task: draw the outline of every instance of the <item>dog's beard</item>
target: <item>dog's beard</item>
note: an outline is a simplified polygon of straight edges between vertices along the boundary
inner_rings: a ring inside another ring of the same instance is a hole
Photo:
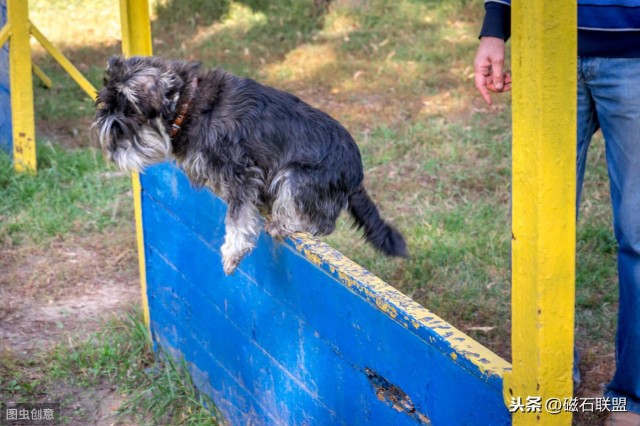
[[[98,132],[98,137],[103,148],[107,151],[109,158],[122,170],[128,172],[141,172],[149,165],[166,160],[172,155],[172,147],[170,138],[159,119],[155,120],[154,125],[144,125],[139,128],[137,132],[129,134],[128,137],[118,137],[114,135],[114,123],[116,123],[116,119],[112,117],[107,117],[102,124]]]

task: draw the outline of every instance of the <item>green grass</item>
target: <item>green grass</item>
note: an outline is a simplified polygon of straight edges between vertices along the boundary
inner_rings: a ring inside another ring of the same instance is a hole
[[[578,224],[576,278],[576,336],[579,346],[588,348],[592,345],[608,343],[611,348],[616,328],[618,293],[616,255],[617,244],[612,231],[612,222],[603,139],[600,135],[592,143],[589,155]]]
[[[184,360],[177,361],[169,356],[163,356],[153,369],[147,369],[143,382],[139,383],[124,404],[121,410],[122,415],[135,416],[142,412],[151,420],[150,424],[161,424],[167,422],[173,425],[217,425],[222,418],[213,400],[206,394],[197,391],[191,374]]]
[[[0,396],[4,401],[9,398],[13,397],[25,401],[32,401],[42,395],[42,389],[45,381],[41,375],[30,373],[34,370],[38,370],[49,361],[46,356],[38,356],[27,359],[19,359],[15,356],[4,349],[0,354]]]
[[[50,370],[52,379],[64,380],[71,377],[74,385],[89,387],[105,381],[116,384],[127,397],[123,405],[119,410],[121,415],[134,418],[145,424],[200,425],[217,425],[215,417],[206,407],[210,407],[215,412],[215,406],[209,397],[196,391],[185,361],[177,361],[160,353],[154,358],[149,345],[149,336],[140,311],[135,309],[121,319],[113,319],[107,322],[103,330],[93,335],[87,340],[71,346],[61,345],[54,352]]]
[[[508,95],[498,96],[492,109],[483,104],[474,88],[471,75],[483,5],[471,0],[334,0],[327,15],[316,11],[313,0],[225,0],[221,2],[158,0],[153,24],[155,54],[199,61],[208,66],[218,66],[292,92],[336,117],[350,130],[362,150],[367,186],[386,217],[406,234],[412,256],[407,262],[384,258],[362,242],[360,236],[342,219],[337,232],[325,239],[342,252],[501,355],[510,358],[510,275],[511,107]],[[125,220],[124,210],[130,208],[127,178],[103,180],[104,164],[93,150],[69,151],[42,145],[40,149],[41,168],[38,177],[15,177],[7,171],[8,161],[2,157],[0,176],[0,237],[4,242],[46,238],[70,232],[92,232]],[[577,234],[577,346],[594,351],[592,368],[612,350],[617,299],[615,241],[612,236],[604,148],[600,138],[592,143]],[[117,2],[78,0],[33,0],[34,22],[98,83],[107,57],[117,51]],[[92,105],[50,59],[36,55],[37,62],[55,79],[57,89],[36,91],[37,118],[62,127],[90,120]],[[73,28],[54,17],[61,13],[76,16]],[[496,327],[490,331],[468,330],[472,327]],[[114,200],[121,200],[116,215]]]
[[[475,336],[507,355],[502,349],[503,344],[495,341],[510,332],[508,324],[509,312],[510,224],[509,207],[510,185],[510,155],[509,132],[502,126],[483,126],[478,118],[465,125],[435,117],[423,122],[377,127],[361,140],[369,187],[382,206],[384,213],[404,231],[408,239],[411,257],[408,261],[399,262],[381,257],[361,243],[353,245],[354,233],[345,225],[328,238],[329,242],[357,261],[443,317],[463,328],[467,326],[492,326],[498,329],[491,339],[479,333]],[[498,117],[508,122],[505,112]]]
[[[37,242],[42,242],[66,233],[100,232],[106,228],[115,225],[131,218],[132,208],[130,198],[127,194],[130,189],[130,180],[126,175],[113,173],[113,168],[106,164],[100,152],[94,149],[82,149],[66,150],[49,143],[44,143],[37,146],[38,170],[37,176],[14,173],[9,157],[5,153],[0,153],[0,232],[0,245],[19,243],[25,239]]]
[[[510,101],[503,95],[492,110],[483,105],[473,88],[470,71],[483,9],[473,1],[351,0],[334,1],[328,14],[317,13],[313,1],[280,0],[271,2],[252,0],[212,2],[159,0],[154,19],[155,51],[158,55],[199,60],[209,66],[219,66],[293,92],[336,117],[350,129],[362,149],[368,188],[388,219],[399,226],[408,237],[412,258],[404,263],[382,258],[361,242],[358,235],[342,222],[337,232],[327,239],[331,244],[463,330],[470,326],[497,326],[500,332],[492,336],[478,333],[472,335],[507,357],[509,352],[510,208]],[[595,327],[607,341],[612,339],[610,306],[616,302],[611,233],[602,145],[596,143],[590,161],[578,236],[578,337],[589,342],[588,332]],[[81,3],[61,0],[50,6],[44,1],[34,1],[35,14],[44,18],[66,10],[86,18],[79,21],[74,38],[61,36],[70,29],[52,24],[45,30],[88,70],[91,81],[99,82],[102,64],[117,48],[110,28],[108,38],[91,31],[91,15]],[[59,93],[38,90],[37,113],[49,122],[83,116],[90,105],[49,59],[40,58],[46,71],[55,75],[62,85]],[[53,219],[55,215],[37,213],[55,207],[52,201],[20,224],[12,224],[10,229],[48,228],[44,235],[73,231],[68,222]],[[76,212],[63,217],[76,217],[78,226],[89,219],[89,229],[109,221],[108,206],[96,226],[80,209],[68,207]],[[99,3],[107,15],[117,16],[116,6]],[[40,216],[51,217],[50,225],[30,225]]]
[[[64,412],[70,410],[77,402],[77,395],[105,385],[115,387],[124,400],[118,411],[117,419],[147,425],[165,424],[178,425],[218,425],[216,407],[209,397],[196,391],[186,362],[173,360],[162,353],[154,355],[151,350],[148,332],[139,309],[131,309],[127,314],[105,321],[101,331],[91,335],[85,340],[71,339],[67,342],[58,344],[52,351],[40,353],[35,359],[23,359],[5,353],[0,359],[0,395],[4,399],[31,401],[47,398],[52,392],[53,399],[68,396],[61,402]],[[72,416],[67,415],[67,421],[82,421],[86,413],[74,412]],[[66,393],[60,389],[74,390]]]
[[[56,83],[52,88],[47,89],[40,85],[36,86],[35,95],[36,120],[40,121],[59,120],[77,120],[92,115],[94,110],[94,103],[87,95],[62,69],[50,63],[50,67],[47,71],[47,75]],[[93,66],[83,73],[88,80],[97,88],[99,87],[98,82],[101,82],[104,71],[101,66]],[[76,129],[76,131],[86,131],[86,129]],[[33,81],[39,82],[36,77]],[[44,62],[51,62],[51,58],[50,60]]]
[[[85,341],[70,340],[68,344],[61,344],[56,347],[51,354],[51,364],[49,370],[52,379],[63,380],[71,378],[76,385],[89,386],[105,379],[128,383],[137,383],[142,379],[145,369],[154,362],[149,345],[147,329],[143,322],[141,313],[136,310],[132,310],[120,318],[116,318],[106,321],[101,331],[91,335]]]

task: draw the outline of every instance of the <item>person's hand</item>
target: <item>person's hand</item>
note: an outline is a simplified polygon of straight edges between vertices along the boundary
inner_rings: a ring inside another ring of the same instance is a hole
[[[481,37],[479,47],[475,58],[474,65],[475,83],[476,87],[484,99],[486,103],[491,104],[492,102],[489,92],[501,92],[511,90],[511,75],[503,71],[505,55],[505,44],[504,40],[494,37]]]

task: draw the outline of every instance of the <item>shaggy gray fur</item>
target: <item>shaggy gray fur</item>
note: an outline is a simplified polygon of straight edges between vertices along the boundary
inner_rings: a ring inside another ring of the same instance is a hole
[[[225,274],[232,273],[246,253],[253,249],[260,230],[259,212],[266,216],[265,230],[273,236],[281,238],[298,231],[319,235],[331,234],[340,211],[346,207],[371,244],[388,256],[407,256],[406,244],[400,233],[383,221],[362,185],[363,170],[358,147],[346,129],[330,116],[310,106],[293,95],[217,69],[204,69],[200,64],[150,57],[110,58],[103,89],[99,94],[94,127],[100,142],[110,158],[123,170],[142,171],[146,166],[174,158],[195,185],[208,185],[228,203],[225,241],[221,249]],[[179,107],[188,106],[181,128],[173,138],[169,136]],[[196,78],[197,82],[196,94],[188,94],[187,87]]]

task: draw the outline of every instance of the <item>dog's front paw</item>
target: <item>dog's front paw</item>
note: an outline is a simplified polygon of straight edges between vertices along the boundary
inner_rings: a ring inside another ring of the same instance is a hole
[[[223,270],[226,276],[228,276],[234,273],[242,258],[241,257],[233,256],[228,256],[230,257],[223,258],[222,262],[223,266]]]
[[[233,253],[225,253],[224,247],[223,249],[222,264],[224,273],[228,276],[234,273],[240,263],[244,257],[250,250],[249,248],[245,249],[239,253],[231,254]]]

